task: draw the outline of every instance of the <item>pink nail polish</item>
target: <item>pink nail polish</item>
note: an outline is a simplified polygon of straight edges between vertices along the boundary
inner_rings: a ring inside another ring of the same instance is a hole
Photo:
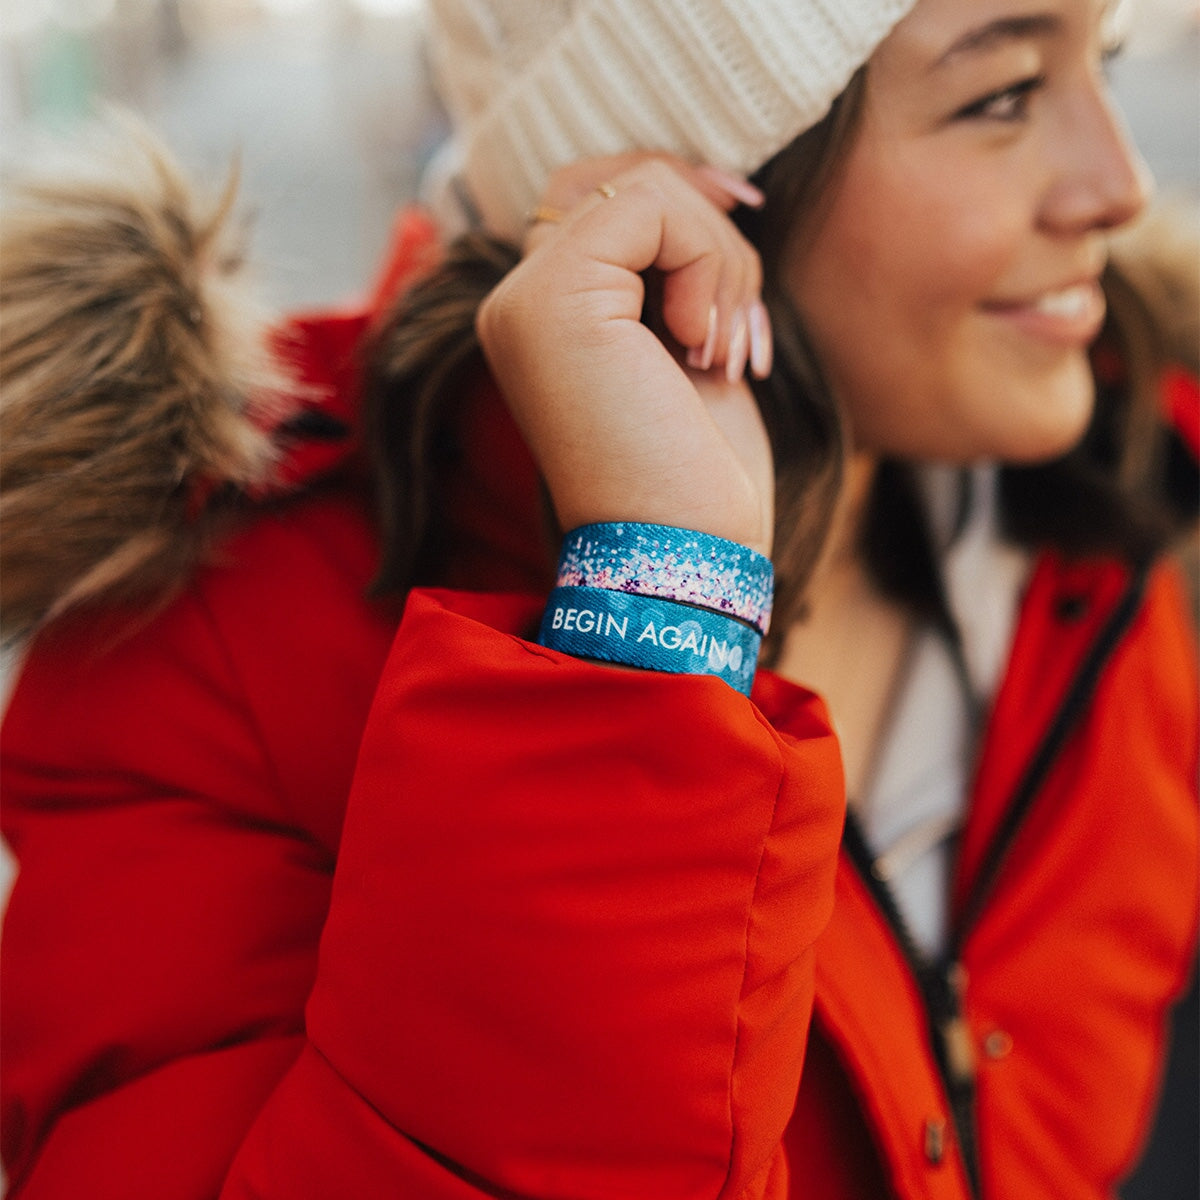
[[[752,372],[757,379],[766,379],[771,371],[773,359],[773,340],[769,317],[764,304],[757,300],[750,309],[750,363]]]
[[[709,165],[698,168],[699,172],[732,197],[753,208],[761,207],[766,202],[763,192],[745,179]]]
[[[728,382],[735,383],[742,377],[745,371],[749,345],[749,330],[744,310],[740,309],[734,315],[726,363],[726,375]]]
[[[718,322],[718,311],[715,304],[710,306],[707,322],[706,336],[696,365],[699,370],[706,371],[711,369],[715,356]]]

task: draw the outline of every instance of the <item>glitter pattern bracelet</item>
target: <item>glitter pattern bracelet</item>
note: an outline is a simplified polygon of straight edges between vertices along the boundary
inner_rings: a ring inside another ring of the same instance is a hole
[[[746,622],[764,636],[768,629],[773,596],[773,568],[769,559],[744,545],[697,531],[655,524],[624,522],[588,524],[569,532],[564,539],[557,580],[558,587],[589,587],[685,603]]]
[[[626,665],[660,672],[717,675],[745,696],[751,692],[762,636],[755,628],[741,620],[706,609],[658,598],[601,588],[566,586],[552,590],[545,610],[538,639],[540,644],[577,657]]]

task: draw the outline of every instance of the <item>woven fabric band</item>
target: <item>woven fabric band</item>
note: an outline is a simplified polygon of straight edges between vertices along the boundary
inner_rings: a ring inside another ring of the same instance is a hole
[[[744,545],[696,531],[653,524],[624,522],[593,524],[577,528],[566,535],[561,552],[557,582],[558,587],[587,587],[653,597],[692,605],[746,622],[765,635],[769,626],[774,580],[771,560]]]
[[[751,690],[762,636],[745,622],[704,609],[657,598],[598,588],[569,586],[556,588],[549,596],[539,635],[540,644],[577,657],[623,664],[660,672],[716,675],[747,696]]]

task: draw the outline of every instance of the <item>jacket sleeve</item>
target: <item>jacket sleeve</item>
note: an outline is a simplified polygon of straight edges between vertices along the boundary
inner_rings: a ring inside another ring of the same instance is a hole
[[[669,677],[581,663],[520,640],[537,605],[455,594],[413,596],[368,719],[335,866],[318,844],[260,810],[274,783],[239,686],[241,673],[194,612],[185,657],[139,678],[135,708],[117,685],[79,700],[71,719],[107,705],[142,722],[140,744],[84,779],[14,757],[8,781],[21,793],[8,829],[22,867],[9,921],[5,1029],[14,1194],[28,1200],[73,1196],[376,1197],[772,1196],[787,1187],[779,1141],[795,1101],[813,992],[812,943],[828,918],[842,809],[840,764],[819,700],[766,680],[779,733],[754,705],[715,679]]]
[[[796,691],[780,735],[751,703],[716,679],[668,676],[590,665],[512,636],[536,611],[458,595],[418,594],[411,599],[366,730],[347,816],[302,1056],[266,1107],[239,1158],[225,1196],[394,1196],[402,1178],[409,1194],[436,1197],[760,1196],[787,1187],[779,1142],[795,1102],[813,993],[812,944],[828,917],[843,804],[838,755],[819,701]]]
[[[32,648],[3,730],[4,831],[19,867],[5,922],[3,974],[3,1119],[5,1163],[13,1198],[138,1197],[184,1200],[215,1196],[249,1124],[303,1044],[302,1008],[315,970],[315,947],[327,907],[331,866],[320,850],[267,816],[278,790],[224,644],[203,605],[189,594],[152,626],[131,634],[64,626]],[[109,633],[124,639],[106,653],[98,650]]]
[[[0,766],[3,830],[19,867],[6,917],[0,971],[0,1090],[5,1170],[13,1198],[200,1200],[217,1196],[248,1126],[304,1044],[304,1006],[315,976],[318,938],[326,917],[344,804],[370,702],[395,630],[396,616],[362,600],[375,560],[375,543],[354,499],[329,492],[260,516],[222,545],[219,559],[159,611],[91,613],[54,622],[30,647],[5,718]]]

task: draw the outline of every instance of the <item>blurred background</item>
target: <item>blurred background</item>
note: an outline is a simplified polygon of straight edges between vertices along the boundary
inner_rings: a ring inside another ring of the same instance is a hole
[[[29,154],[39,141],[79,129],[100,99],[117,101],[142,114],[201,180],[223,180],[235,152],[241,154],[244,201],[255,215],[253,254],[272,299],[289,308],[343,300],[367,284],[397,207],[415,197],[423,170],[447,127],[431,89],[421,48],[422,0],[0,0],[0,171]],[[1111,66],[1114,90],[1163,189],[1200,195],[1200,4],[1192,0],[1126,0],[1128,32],[1125,51]]]
[[[268,297],[279,309],[328,305],[353,299],[371,280],[396,209],[418,197],[423,172],[446,133],[446,122],[431,89],[422,48],[422,0],[0,0],[0,178],[41,148],[83,129],[99,103],[113,100],[143,115],[200,181],[220,187],[236,154],[241,161],[243,206],[253,216],[252,255]],[[1125,50],[1110,67],[1113,89],[1164,195],[1179,195],[1200,209],[1200,4],[1193,0],[1134,0],[1121,5],[1127,25]],[[1175,1045],[1154,1140],[1138,1173],[1122,1191],[1123,1200],[1194,1200],[1200,1196],[1200,1054],[1195,987],[1175,1020]],[[0,897],[10,873],[0,852]]]
[[[220,185],[236,154],[242,163],[242,206],[252,215],[252,254],[271,299],[289,308],[340,301],[366,285],[384,244],[394,211],[414,196],[423,168],[447,130],[423,65],[421,0],[0,0],[0,170],[6,170],[84,125],[100,101],[115,101],[144,116],[199,181]]]

